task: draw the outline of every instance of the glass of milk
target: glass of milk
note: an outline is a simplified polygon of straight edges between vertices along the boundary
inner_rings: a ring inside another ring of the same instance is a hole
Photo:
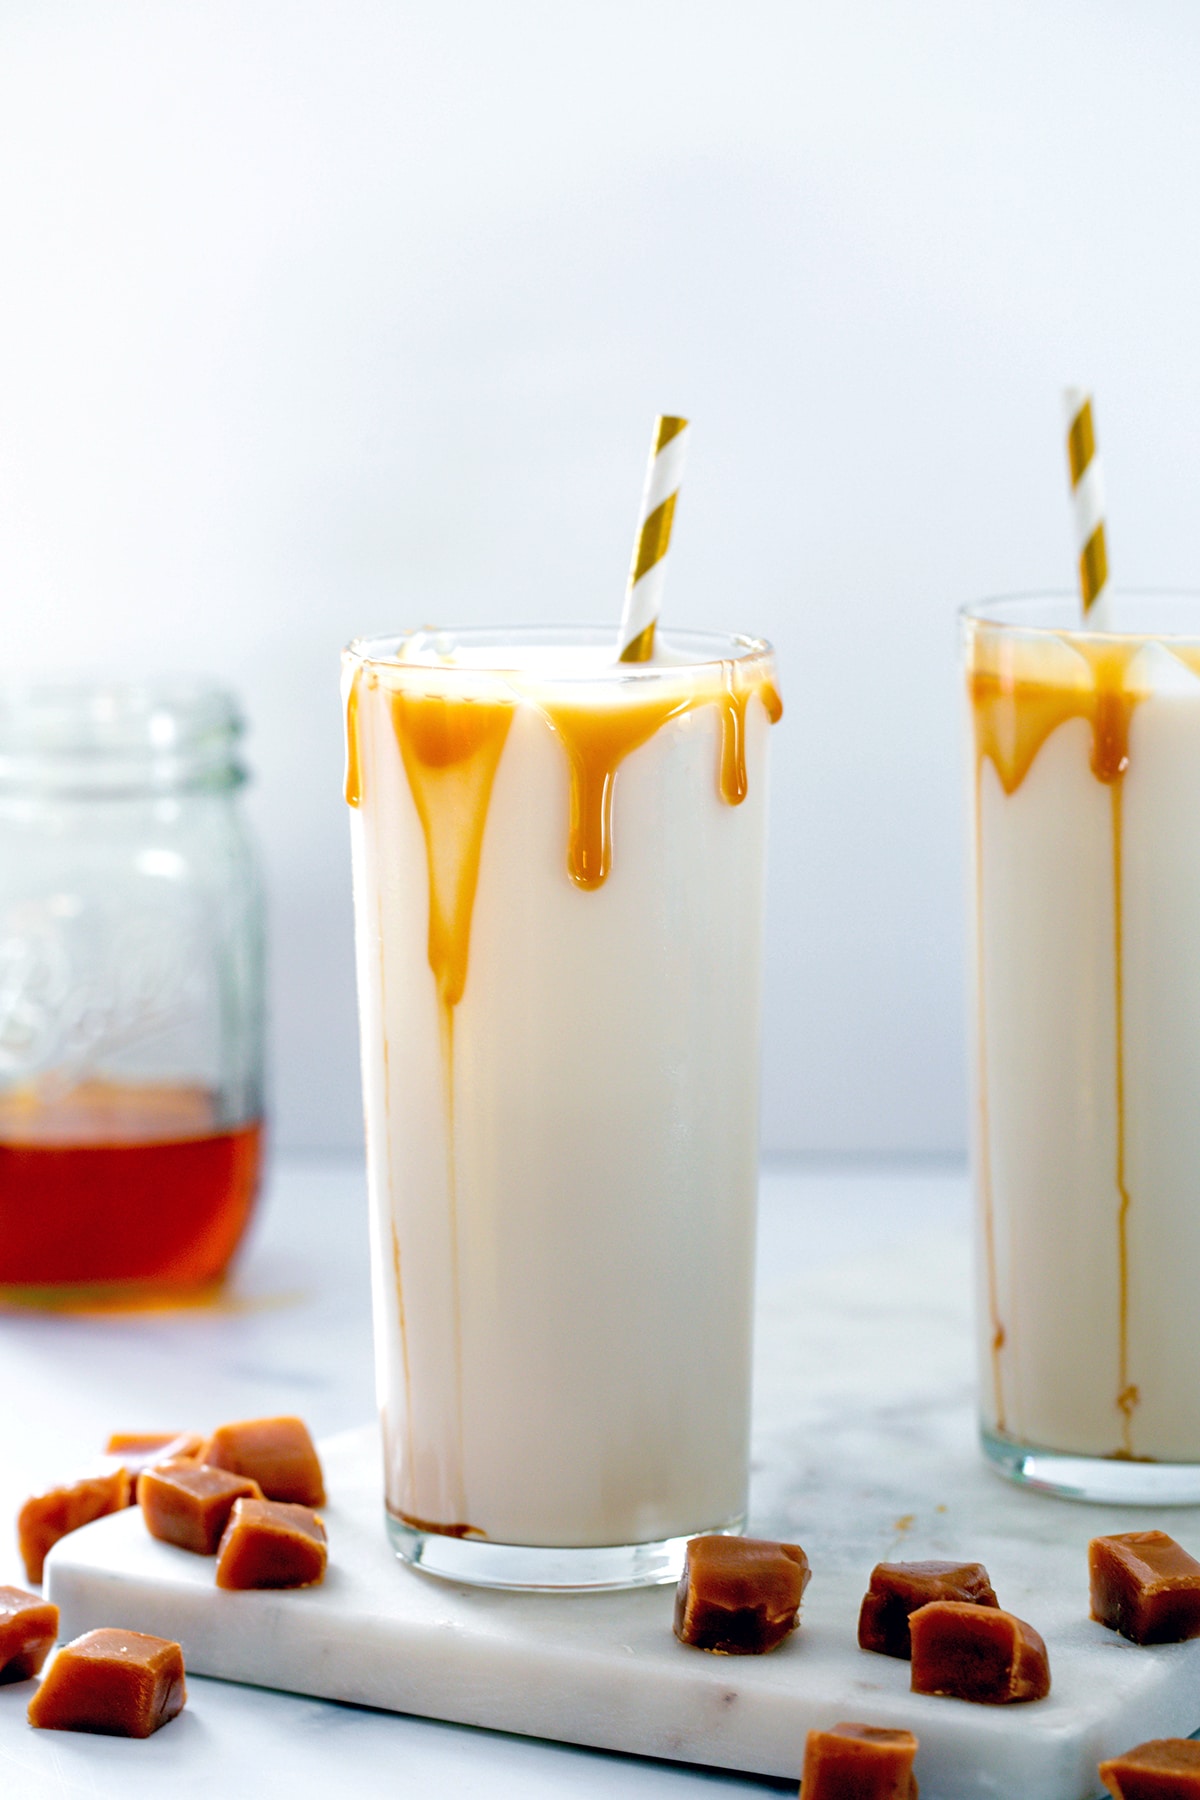
[[[761,939],[769,725],[780,713],[771,648],[757,639],[660,632],[653,662],[618,665],[611,630],[543,629],[423,631],[351,644],[344,659],[362,1054],[372,1220],[374,1308],[388,1531],[405,1560],[460,1581],[509,1587],[617,1587],[675,1579],[689,1535],[741,1529],[746,1503],[757,1136]]]
[[[979,1343],[984,1452],[1010,1478],[1068,1496],[1108,1501],[1196,1503],[1200,1494],[1200,595],[1117,594],[1107,634],[1083,628],[1078,599],[1065,595],[990,602],[968,609],[963,623],[971,761],[975,1089],[974,1165],[977,1210]]]

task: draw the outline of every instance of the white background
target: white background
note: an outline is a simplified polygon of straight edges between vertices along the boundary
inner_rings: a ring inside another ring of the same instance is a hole
[[[1200,449],[1200,12],[1182,3],[1038,0],[423,0],[0,0],[0,641],[4,668],[202,668],[237,685],[253,721],[248,750],[270,893],[276,1138],[295,1148],[357,1144],[359,1115],[336,650],[353,632],[425,621],[616,620],[653,414],[682,410],[695,425],[666,602],[675,623],[762,631],[778,642],[788,714],[777,733],[765,1060],[765,1143],[774,1150],[957,1152],[964,1137],[960,763],[954,608],[968,597],[1071,580],[1059,390],[1068,379],[1095,385],[1116,575],[1132,585],[1200,581],[1193,525]]]

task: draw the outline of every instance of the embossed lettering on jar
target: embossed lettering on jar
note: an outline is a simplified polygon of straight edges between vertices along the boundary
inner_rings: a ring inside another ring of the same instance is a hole
[[[262,907],[253,855],[237,798],[245,777],[235,755],[242,725],[232,696],[206,683],[180,681],[139,685],[29,684],[0,686],[0,1288],[8,1298],[67,1300],[95,1293],[168,1294],[214,1281],[229,1263],[248,1221],[258,1183],[262,1124]]]

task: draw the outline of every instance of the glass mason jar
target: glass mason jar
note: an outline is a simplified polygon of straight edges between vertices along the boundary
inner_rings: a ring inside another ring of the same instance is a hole
[[[245,775],[235,756],[242,723],[233,696],[206,682],[178,680],[106,685],[60,682],[0,683],[0,1296],[28,1301],[169,1295],[219,1278],[244,1233],[258,1185],[261,1152],[263,973],[261,899],[252,849],[237,799]]]

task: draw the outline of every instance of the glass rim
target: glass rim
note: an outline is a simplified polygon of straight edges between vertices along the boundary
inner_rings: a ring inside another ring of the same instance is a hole
[[[31,674],[0,678],[0,795],[7,807],[14,799],[44,798],[106,800],[234,790],[248,779],[239,754],[245,721],[237,697],[226,685],[211,678],[185,675],[127,679]]]
[[[48,755],[169,755],[226,745],[231,749],[244,732],[245,722],[237,697],[223,682],[207,677],[186,675],[139,678],[68,676],[31,674],[0,678],[0,752]]]
[[[994,596],[962,604],[957,611],[962,626],[1042,639],[1141,642],[1200,643],[1200,588],[1168,587],[1113,587],[1107,590],[1115,603],[1172,609],[1187,607],[1193,610],[1194,622],[1185,630],[1157,624],[1140,628],[1099,629],[1088,625],[1081,615],[1078,589],[1067,588],[1042,588]],[[1052,623],[1031,615],[1058,607],[1074,614],[1064,622]]]
[[[440,674],[480,675],[529,673],[529,664],[513,660],[455,664],[435,660],[401,659],[396,653],[401,645],[428,638],[431,645],[440,637],[477,648],[609,648],[614,652],[611,666],[573,670],[534,671],[543,679],[566,683],[605,680],[645,682],[714,669],[730,661],[747,662],[774,657],[774,646],[764,638],[738,633],[657,627],[655,640],[668,648],[678,645],[680,661],[619,662],[614,654],[618,635],[611,625],[544,624],[540,625],[418,627],[399,632],[357,635],[343,648],[343,658],[354,665],[436,671]]]

